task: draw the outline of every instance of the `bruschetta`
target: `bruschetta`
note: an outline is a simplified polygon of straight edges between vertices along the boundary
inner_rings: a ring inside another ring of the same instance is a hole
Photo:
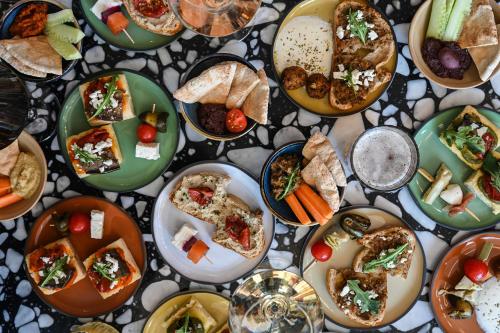
[[[40,290],[46,295],[50,295],[71,287],[86,276],[83,266],[75,251],[73,246],[68,238],[63,238],[39,248],[28,254],[25,258],[26,266],[31,277]]]
[[[121,238],[114,242],[100,249],[91,255],[84,261],[84,265],[91,282],[103,299],[108,298],[117,293],[124,288],[132,284],[136,281],[141,278],[141,272],[134,259],[124,240]]]
[[[66,146],[70,160],[77,175],[82,178],[92,174],[99,174],[111,172],[119,169],[123,160],[117,137],[113,129],[112,125],[106,125],[98,128],[94,128],[76,135],[67,138]]]
[[[493,177],[485,171],[481,170],[477,170],[466,180],[465,185],[470,191],[486,205],[491,208],[492,212],[496,215],[500,214],[500,192],[493,183]]]

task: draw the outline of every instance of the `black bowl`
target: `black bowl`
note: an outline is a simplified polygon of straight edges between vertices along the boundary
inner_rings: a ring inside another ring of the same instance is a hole
[[[54,13],[65,9],[65,7],[55,1],[49,0],[21,0],[12,5],[3,15],[0,22],[0,39],[9,39],[13,37],[9,30],[20,10],[32,3],[38,4],[41,3],[48,3],[48,13]],[[49,74],[44,78],[36,77],[24,74],[18,71],[8,63],[2,60],[2,63],[8,67],[20,78],[25,81],[49,83],[58,79],[70,71],[75,65],[79,59],[69,61],[62,59],[62,75]],[[82,53],[82,41],[75,45],[79,52]],[[73,23],[74,27],[81,29],[76,19]]]
[[[197,111],[200,105],[199,103],[186,103],[178,101],[177,105],[180,112],[190,127],[199,134],[210,139],[220,141],[227,141],[236,139],[245,135],[256,126],[256,122],[253,120],[247,117],[248,124],[245,130],[239,133],[216,134],[208,131],[201,126],[198,119]],[[182,86],[188,81],[200,75],[205,70],[222,62],[229,61],[235,61],[243,64],[255,71],[258,71],[251,63],[240,57],[235,55],[223,53],[216,53],[206,57],[193,64],[185,73],[181,79],[180,86]]]

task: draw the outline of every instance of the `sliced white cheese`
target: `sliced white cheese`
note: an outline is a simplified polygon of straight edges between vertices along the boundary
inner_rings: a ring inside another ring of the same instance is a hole
[[[477,284],[472,281],[466,276],[464,275],[462,279],[459,281],[455,287],[455,290],[480,290],[482,289],[481,286]]]
[[[102,17],[102,12],[112,7],[119,6],[123,5],[122,1],[108,0],[99,0],[92,6],[91,10],[101,21]]]
[[[191,237],[195,236],[198,232],[197,230],[190,227],[186,225],[183,225],[182,227],[174,236],[172,243],[175,247],[182,251],[184,245]]]
[[[104,217],[104,212],[97,210],[92,210],[91,213],[91,238],[96,239],[102,239],[103,235]]]
[[[135,155],[137,158],[141,158],[149,160],[156,160],[160,158],[159,143],[148,143],[138,142],[136,145],[136,151]]]
[[[446,188],[445,190],[440,193],[440,197],[447,203],[451,205],[458,205],[462,203],[463,197],[463,192],[461,188],[458,184],[449,184]]]
[[[477,134],[482,137],[483,135],[487,133],[488,129],[488,127],[484,126],[478,129],[477,130]]]

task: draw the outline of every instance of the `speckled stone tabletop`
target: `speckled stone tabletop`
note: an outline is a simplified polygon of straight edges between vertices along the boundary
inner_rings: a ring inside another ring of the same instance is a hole
[[[345,158],[352,142],[367,128],[382,124],[398,125],[413,131],[426,119],[436,112],[457,105],[472,104],[500,110],[500,75],[478,88],[456,91],[448,90],[431,83],[421,75],[412,62],[407,44],[409,23],[422,0],[386,0],[374,1],[389,17],[396,33],[399,56],[396,76],[391,87],[370,109],[362,113],[338,119],[321,118],[296,107],[280,92],[271,68],[271,43],[280,19],[299,1],[280,1],[264,0],[256,19],[254,31],[243,41],[233,40],[223,44],[217,39],[210,40],[187,31],[176,41],[160,49],[143,53],[122,51],[108,45],[81,19],[80,23],[85,31],[83,60],[59,81],[44,87],[27,83],[38,118],[26,128],[42,142],[50,170],[42,199],[31,212],[16,220],[0,224],[0,332],[68,332],[72,325],[92,320],[92,318],[73,318],[57,313],[39,299],[32,290],[22,266],[24,242],[36,217],[58,200],[83,194],[102,196],[122,206],[140,224],[148,254],[148,266],[139,291],[119,309],[97,319],[111,324],[123,332],[140,332],[148,315],[167,296],[178,291],[200,288],[219,291],[227,295],[239,285],[239,281],[224,285],[201,285],[187,281],[174,272],[164,263],[153,242],[150,218],[156,196],[166,180],[182,167],[200,160],[220,160],[233,162],[248,170],[257,177],[265,160],[274,149],[287,142],[308,137],[312,132],[321,131],[332,140],[343,157],[348,171],[349,180],[344,205],[368,204],[383,208],[403,218],[413,227],[424,248],[427,264],[426,284],[418,301],[403,318],[379,331],[440,332],[428,302],[428,289],[433,270],[443,253],[454,243],[467,234],[443,228],[425,216],[413,202],[407,188],[395,193],[381,194],[363,189],[351,174]],[[133,192],[120,194],[100,191],[87,187],[73,175],[65,164],[55,134],[55,126],[59,105],[67,92],[89,74],[108,68],[129,68],[148,74],[171,92],[177,88],[180,76],[195,60],[216,52],[233,53],[246,58],[258,68],[265,67],[271,86],[270,124],[258,127],[243,138],[227,143],[214,142],[199,136],[182,122],[180,139],[175,159],[167,172],[145,187]],[[299,255],[309,228],[293,228],[278,222],[276,226],[276,235],[267,259],[271,267],[298,272]],[[326,320],[325,331],[349,332]],[[66,0],[65,5],[73,8],[77,17],[82,18],[77,4]]]

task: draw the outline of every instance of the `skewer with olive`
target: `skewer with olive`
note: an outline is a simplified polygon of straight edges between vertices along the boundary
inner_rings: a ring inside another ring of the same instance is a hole
[[[153,104],[153,107],[151,111],[142,113],[139,115],[139,119],[143,122],[149,125],[154,127],[160,132],[165,133],[167,130],[167,121],[169,114],[166,112],[159,112],[155,110],[155,104]]]

